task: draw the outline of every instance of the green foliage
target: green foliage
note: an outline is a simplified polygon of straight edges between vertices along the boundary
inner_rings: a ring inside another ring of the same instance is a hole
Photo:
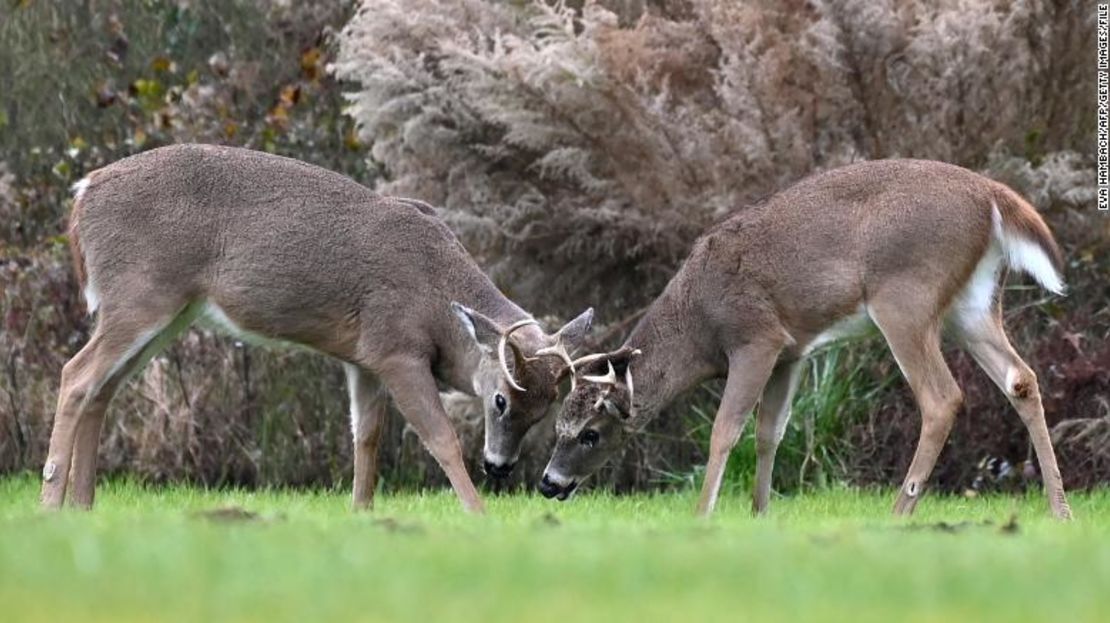
[[[770,518],[751,519],[745,498],[723,497],[720,512],[708,521],[692,517],[693,494],[578,496],[561,505],[532,495],[491,498],[488,517],[465,517],[450,492],[384,496],[369,515],[349,512],[345,492],[213,491],[185,487],[149,488],[126,482],[105,482],[93,513],[66,512],[44,516],[35,509],[37,480],[23,477],[0,480],[0,557],[0,595],[6,620],[283,621],[330,620],[405,621],[782,621],[1097,621],[1105,619],[1105,587],[1110,581],[1110,491],[1074,495],[1075,522],[1064,525],[1049,519],[1043,496],[976,498],[926,497],[910,522],[889,518],[890,492],[835,489],[775,501]]]
[[[102,3],[54,2],[0,3],[0,159],[19,180],[21,213],[18,231],[0,231],[0,241],[26,246],[59,229],[68,206],[68,186],[90,170],[145,149],[182,141],[229,143],[289,154],[360,177],[366,173],[356,145],[349,141],[354,124],[341,114],[342,97],[322,71],[328,59],[319,47],[329,45],[324,26],[339,26],[348,10],[343,2],[314,2],[282,7],[267,0],[236,2],[201,0],[186,3],[167,0],[115,0]]]

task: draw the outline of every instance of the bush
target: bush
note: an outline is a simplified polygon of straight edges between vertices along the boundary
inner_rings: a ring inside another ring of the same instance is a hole
[[[479,252],[501,284],[528,307],[568,313],[587,304],[600,304],[609,315],[641,306],[668,280],[695,237],[712,221],[807,174],[855,160],[898,156],[940,159],[982,169],[1003,154],[1027,156],[1036,166],[1046,154],[1062,150],[1088,151],[1093,109],[1081,41],[1092,41],[1091,18],[1077,7],[1051,3],[869,2],[651,2],[625,24],[607,6],[629,7],[627,2],[588,2],[579,10],[568,3],[423,0],[366,0],[341,35],[336,75],[357,85],[351,108],[385,192],[414,195],[444,206],[469,247]]]
[[[940,159],[970,167],[1012,184],[1044,208],[1069,254],[1083,245],[1106,249],[1106,232],[1091,228],[1093,85],[1088,75],[1093,17],[1077,4],[1032,0],[1019,3],[900,0],[746,1],[678,0],[496,3],[477,0],[364,0],[341,35],[335,74],[354,85],[350,106],[383,192],[416,196],[447,207],[447,218],[507,292],[530,309],[564,315],[592,303],[613,323],[631,318],[660,291],[705,226],[813,171],[863,159],[910,157]],[[887,483],[901,480],[917,437],[917,413],[888,355],[876,344],[856,356],[813,362],[813,391],[800,393],[778,480],[787,487],[824,478]],[[1097,352],[1041,354],[1059,344],[1061,332],[1104,336],[1107,322],[1090,311],[1101,304],[1092,291],[1108,264],[1084,251],[1070,266],[1074,295],[1065,303],[1041,304],[1035,291],[1014,290],[1009,320],[1019,346],[1051,387],[1069,386],[1052,371],[1065,359],[1098,360]],[[980,459],[1001,455],[1018,464],[1027,452],[1025,433],[999,393],[962,357],[953,362],[971,398],[937,476],[944,488],[969,487]],[[619,487],[688,480],[704,445],[698,422],[712,416],[716,405],[712,383],[658,421],[606,478]],[[855,378],[872,404],[849,400],[834,378]],[[1077,408],[1067,416],[1095,417],[1095,404],[1066,388]],[[1075,483],[1106,479],[1110,472],[1078,473]],[[1084,387],[1108,388],[1104,377],[1088,377]],[[999,415],[983,422],[980,410]]]

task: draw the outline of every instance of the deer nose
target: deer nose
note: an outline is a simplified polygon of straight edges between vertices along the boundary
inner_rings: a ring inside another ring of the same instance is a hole
[[[549,499],[554,497],[561,501],[565,501],[576,488],[578,484],[573,481],[565,485],[561,485],[552,480],[545,471],[542,477],[539,487],[540,492],[544,497]]]
[[[544,497],[549,499],[558,494],[561,490],[561,488],[550,480],[548,475],[544,472],[539,487],[539,491]]]
[[[497,479],[503,479],[508,477],[512,472],[515,466],[515,462],[511,462],[500,464],[495,464],[486,459],[483,466],[486,474]]]

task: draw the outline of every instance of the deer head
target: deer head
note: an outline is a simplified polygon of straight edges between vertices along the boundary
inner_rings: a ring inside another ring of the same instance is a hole
[[[611,353],[589,355],[573,362],[573,368],[578,369],[578,382],[564,401],[556,421],[556,442],[554,452],[541,481],[540,490],[543,495],[564,500],[570,496],[580,483],[602,466],[622,445],[628,433],[634,413],[634,389],[632,363],[642,353],[634,348],[625,347]]]
[[[527,432],[542,420],[557,397],[559,384],[565,376],[573,379],[571,354],[585,338],[592,322],[593,310],[589,309],[551,335],[532,330],[526,338],[524,329],[539,324],[529,317],[504,327],[478,312],[455,303],[451,307],[481,354],[481,360],[473,375],[474,393],[482,399],[485,424],[484,463],[487,474],[500,478],[508,477],[518,459],[522,441]]]

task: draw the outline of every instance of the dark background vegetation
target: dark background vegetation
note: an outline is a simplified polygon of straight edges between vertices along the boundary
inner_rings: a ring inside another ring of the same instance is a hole
[[[1110,284],[1110,219],[1094,211],[1094,6],[1075,1],[761,0],[623,0],[550,2],[469,0],[239,0],[3,0],[0,11],[0,473],[39,468],[46,449],[60,368],[85,340],[90,327],[71,272],[64,235],[70,185],[94,168],[145,149],[185,140],[234,144],[288,155],[346,173],[373,188],[432,201],[507,294],[553,322],[592,304],[599,309],[598,348],[613,346],[674,272],[697,234],[711,222],[812,172],[857,160],[902,156],[952,161],[1011,184],[1041,208],[1065,250],[1070,294],[1054,299],[1019,278],[1006,293],[1008,326],[1019,350],[1038,372],[1066,483],[1073,488],[1110,480]],[[152,479],[264,485],[334,485],[348,481],[350,458],[345,391],[338,366],[310,354],[268,351],[195,329],[153,362],[115,399],[102,442],[102,468]],[[777,467],[779,490],[838,483],[899,482],[916,442],[918,419],[912,400],[880,341],[832,346],[809,365]],[[1035,482],[1027,436],[1005,400],[967,356],[953,350],[948,358],[968,398],[934,478],[945,489],[1021,488]],[[709,382],[661,417],[599,481],[623,489],[681,485],[696,481],[720,387]],[[385,488],[443,484],[444,478],[395,413],[388,423],[382,455]],[[482,425],[468,399],[450,395],[448,401],[472,462],[478,459]],[[547,426],[532,436],[520,482],[531,482],[546,458]],[[730,482],[744,486],[755,461],[749,438],[730,462]]]

